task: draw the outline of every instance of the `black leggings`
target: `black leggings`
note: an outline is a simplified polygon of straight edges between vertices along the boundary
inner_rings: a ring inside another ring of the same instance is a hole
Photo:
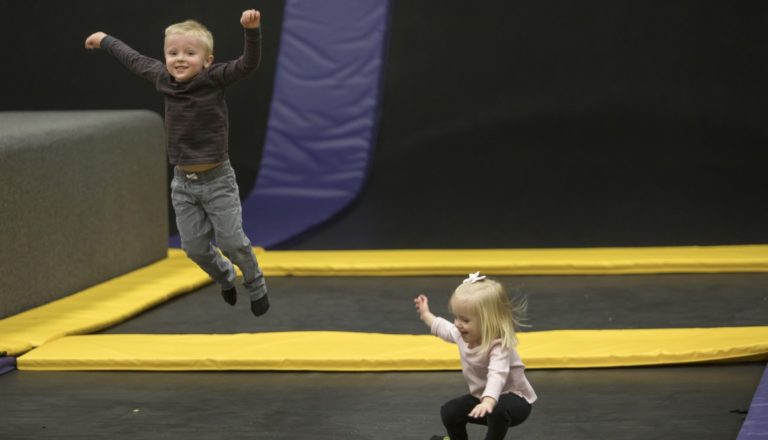
[[[446,402],[441,408],[441,418],[451,440],[468,440],[466,428],[467,423],[486,425],[488,428],[485,440],[503,440],[509,427],[520,424],[527,419],[531,411],[531,404],[521,397],[515,394],[510,393],[501,395],[496,405],[491,413],[482,418],[472,418],[467,415],[481,401],[475,397],[468,394]]]

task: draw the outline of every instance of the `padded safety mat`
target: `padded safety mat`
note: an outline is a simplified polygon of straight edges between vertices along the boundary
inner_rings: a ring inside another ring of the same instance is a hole
[[[210,278],[180,251],[171,249],[166,259],[63,298],[4,319],[0,320],[0,351],[10,355],[18,355],[32,348],[64,336],[94,332],[118,323],[160,304],[174,297],[197,289],[211,282]]]
[[[335,251],[267,251],[260,254],[259,261],[267,275],[322,276],[396,276],[419,275],[464,275],[478,270],[490,275],[564,274],[626,274],[659,273],[758,272],[768,272],[768,245],[745,245],[739,246],[613,248],[535,249],[495,249],[385,250]]]
[[[145,335],[141,334],[73,336],[53,341],[18,358],[17,362],[19,370],[251,370],[374,371],[453,370],[460,369],[457,347],[430,335],[402,335],[369,333],[317,331],[313,332],[279,332],[255,334],[206,335]],[[725,327],[721,328],[616,330],[563,330],[519,333],[520,354],[529,369],[639,366],[722,361],[751,361],[768,359],[768,327]]]
[[[548,274],[690,273],[703,272],[768,272],[768,245],[739,246],[564,249],[415,250],[331,251],[267,251],[255,248],[261,266],[267,276],[351,276],[462,275],[480,270],[489,275]],[[166,259],[53,302],[4,319],[0,320],[0,351],[10,355],[18,355],[47,342],[65,336],[94,332],[118,323],[174,297],[194,290],[212,281],[180,249],[170,249]]]

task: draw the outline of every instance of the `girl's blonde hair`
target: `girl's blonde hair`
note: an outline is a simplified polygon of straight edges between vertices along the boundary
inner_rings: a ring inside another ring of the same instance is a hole
[[[179,34],[188,35],[199,39],[204,45],[207,51],[206,55],[212,55],[214,43],[212,33],[202,24],[192,19],[178,23],[172,24],[165,29],[165,37],[174,34]]]
[[[503,348],[514,348],[518,343],[516,332],[523,326],[522,322],[527,308],[527,300],[523,297],[517,297],[513,302],[508,296],[503,286],[497,281],[486,278],[478,281],[461,283],[455,290],[450,299],[449,308],[453,308],[454,301],[461,301],[468,305],[478,318],[482,337],[480,348],[486,352],[494,340],[500,339]]]

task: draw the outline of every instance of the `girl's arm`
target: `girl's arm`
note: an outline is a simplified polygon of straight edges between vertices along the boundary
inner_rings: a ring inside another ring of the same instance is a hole
[[[482,395],[481,402],[468,414],[472,417],[483,417],[492,411],[496,404],[509,375],[512,356],[511,350],[502,348],[497,342],[491,347],[489,355],[489,362],[485,389]]]
[[[416,309],[422,321],[429,327],[432,334],[447,342],[456,343],[460,338],[460,333],[453,324],[443,318],[437,317],[429,311],[428,298],[424,295],[420,295],[414,299]]]
[[[508,349],[504,349],[497,343],[490,348],[488,369],[485,389],[482,394],[481,401],[468,415],[477,418],[485,417],[487,414],[491,413],[497,402],[501,392],[505,385],[508,377],[512,358],[512,352]]]
[[[430,311],[428,303],[428,298],[424,295],[420,295],[414,299],[416,310],[419,314],[421,320],[431,329],[433,323],[436,317]]]

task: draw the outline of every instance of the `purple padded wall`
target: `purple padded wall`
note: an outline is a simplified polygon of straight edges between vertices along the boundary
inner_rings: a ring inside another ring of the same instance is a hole
[[[364,184],[377,132],[378,112],[381,97],[380,88],[385,56],[389,0],[288,0],[286,3],[272,100],[261,167],[254,189],[243,203],[244,228],[254,245],[265,247],[273,246],[327,220],[354,200]]]
[[[745,421],[738,435],[737,440],[768,440],[768,368],[766,368],[754,396]]]
[[[14,357],[0,356],[0,375],[7,373],[16,369],[16,358]]]

